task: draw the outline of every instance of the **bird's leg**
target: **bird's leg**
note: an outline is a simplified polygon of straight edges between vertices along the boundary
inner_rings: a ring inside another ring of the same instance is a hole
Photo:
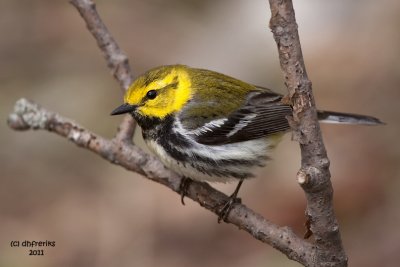
[[[187,191],[189,186],[192,181],[191,179],[186,177],[182,177],[181,182],[179,187],[179,191],[181,196],[181,201],[182,205],[185,205],[184,198],[187,194]]]
[[[224,205],[218,212],[218,223],[220,223],[222,219],[223,220],[225,221],[230,212],[233,207],[233,205],[237,203],[241,203],[241,199],[237,197],[239,190],[244,180],[242,179],[241,178],[235,190]]]

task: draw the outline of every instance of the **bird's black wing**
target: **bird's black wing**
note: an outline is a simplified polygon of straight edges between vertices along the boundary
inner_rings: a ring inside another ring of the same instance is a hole
[[[286,117],[292,113],[291,106],[281,103],[282,96],[271,91],[264,90],[262,91],[255,91],[250,93],[245,104],[240,108],[229,115],[229,116],[208,122],[191,132],[195,140],[199,143],[209,145],[216,145],[232,143],[255,139],[286,131],[290,128]]]

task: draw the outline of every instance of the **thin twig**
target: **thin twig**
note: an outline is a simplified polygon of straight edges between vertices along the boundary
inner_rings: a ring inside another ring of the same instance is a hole
[[[15,130],[46,130],[66,138],[80,147],[85,148],[99,155],[110,162],[121,166],[129,170],[143,175],[147,178],[151,180],[164,185],[178,193],[181,178],[173,172],[165,168],[162,163],[153,156],[146,153],[135,145],[123,143],[116,140],[108,140],[98,135],[87,130],[70,119],[65,118],[58,114],[47,110],[34,103],[24,99],[20,99],[15,104],[13,113],[9,114],[8,125]],[[260,241],[268,244],[281,251],[289,258],[305,265],[313,260],[315,254],[315,250],[314,246],[297,236],[287,227],[280,227],[270,222],[244,205],[237,203],[233,208],[225,222],[231,223],[244,230]],[[220,207],[229,199],[226,195],[214,189],[206,183],[197,182],[193,181],[188,187],[187,196],[198,203],[202,206],[218,215]]]
[[[77,9],[84,20],[88,29],[95,39],[99,48],[102,52],[108,67],[111,71],[113,76],[119,83],[123,94],[133,81],[133,77],[129,63],[128,57],[126,55],[119,46],[101,19],[92,0],[70,0],[70,3]],[[118,130],[116,138],[125,142],[131,142],[135,130],[136,122],[127,115],[126,114]]]
[[[293,107],[293,117],[290,121],[294,135],[300,144],[302,160],[301,169],[298,174],[298,180],[305,193],[307,201],[307,208],[306,213],[311,230],[315,238],[316,250],[315,261],[309,266],[347,266],[347,258],[342,244],[338,225],[333,208],[333,189],[330,179],[329,162],[319,126],[311,82],[308,78],[303,59],[292,0],[269,0],[272,14],[270,24],[278,48],[280,61],[289,93],[287,100]]]
[[[125,115],[117,130],[117,133],[115,137],[116,140],[123,143],[132,143],[132,139],[134,134],[135,128],[136,127],[131,127],[136,123],[130,114],[126,115]]]
[[[108,66],[112,72],[114,78],[118,81],[123,92],[127,89],[132,82],[133,78],[128,59],[125,53],[122,51],[117,43],[110,33],[100,17],[96,9],[96,6],[92,0],[70,0],[70,3],[77,9],[84,20],[88,29],[95,39],[106,60]]]

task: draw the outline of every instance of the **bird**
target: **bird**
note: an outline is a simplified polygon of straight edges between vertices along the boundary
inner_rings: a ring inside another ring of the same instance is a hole
[[[220,210],[218,221],[227,217],[234,203],[238,201],[237,195],[244,180],[254,177],[254,168],[265,166],[267,161],[271,159],[271,153],[285,133],[289,132],[290,128],[287,117],[292,114],[292,107],[283,100],[283,95],[264,87],[256,86],[218,72],[177,64],[156,67],[137,77],[126,91],[123,104],[112,111],[111,115],[130,113],[141,128],[143,138],[149,149],[160,159],[163,164],[183,177],[181,184],[181,197],[182,203],[188,183],[193,180],[211,182],[225,182],[238,181],[238,186]],[[329,111],[318,111],[318,119],[322,122],[345,124],[378,125],[383,123],[378,119],[370,116]]]

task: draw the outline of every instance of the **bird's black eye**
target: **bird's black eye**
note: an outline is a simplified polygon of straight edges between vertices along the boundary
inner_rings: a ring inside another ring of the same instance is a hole
[[[148,99],[155,99],[157,95],[157,91],[155,90],[152,90],[148,91],[146,95]]]

